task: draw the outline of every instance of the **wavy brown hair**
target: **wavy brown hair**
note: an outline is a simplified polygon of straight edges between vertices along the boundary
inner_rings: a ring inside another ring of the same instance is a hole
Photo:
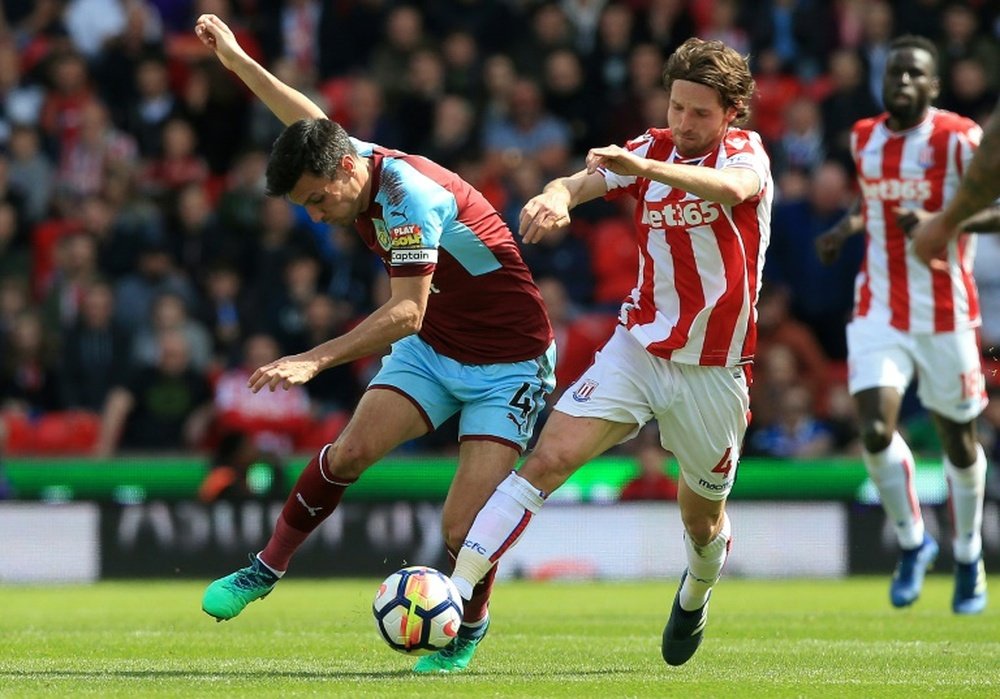
[[[708,41],[697,38],[689,38],[667,60],[663,73],[663,83],[669,95],[674,80],[684,80],[708,86],[718,91],[723,108],[735,108],[737,114],[732,124],[741,126],[750,116],[750,103],[755,87],[747,59],[721,41],[714,40]]]

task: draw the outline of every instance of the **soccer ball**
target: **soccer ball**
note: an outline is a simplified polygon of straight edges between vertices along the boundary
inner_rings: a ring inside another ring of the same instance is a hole
[[[463,617],[463,605],[459,592],[450,579],[435,569],[422,566],[411,566],[394,572],[381,583],[373,602],[373,613],[378,631],[387,644],[397,652],[413,655],[425,655],[441,649],[448,645],[457,633]]]

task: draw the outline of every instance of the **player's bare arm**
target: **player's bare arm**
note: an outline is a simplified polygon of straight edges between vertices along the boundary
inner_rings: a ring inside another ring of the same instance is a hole
[[[569,211],[577,205],[604,195],[608,190],[602,174],[583,170],[569,177],[559,178],[549,183],[540,194],[534,197],[526,203],[521,212],[519,222],[519,231],[525,243],[535,243],[552,231],[570,224]]]
[[[732,167],[719,170],[695,165],[668,163],[637,156],[626,149],[614,145],[606,147],[591,149],[587,157],[587,170],[593,172],[602,167],[621,175],[643,177],[683,190],[706,200],[729,206],[734,206],[760,193],[761,183],[757,174],[748,168]]]
[[[817,237],[814,243],[817,254],[821,262],[825,265],[833,264],[839,257],[844,244],[851,237],[864,231],[864,219],[860,212],[860,202],[856,202],[850,212],[846,215],[834,226]]]
[[[381,350],[400,339],[418,332],[421,327],[430,291],[432,274],[416,277],[397,277],[390,280],[392,292],[390,299],[350,331],[303,353],[283,357],[259,368],[251,375],[247,385],[256,393],[266,387],[273,391],[280,387],[285,388],[306,383],[323,370],[367,356]]]
[[[327,118],[322,109],[303,94],[283,83],[254,60],[242,49],[231,29],[214,14],[202,14],[195,24],[195,33],[202,42],[214,51],[222,64],[237,75],[247,86],[286,126],[301,119],[310,118]]]

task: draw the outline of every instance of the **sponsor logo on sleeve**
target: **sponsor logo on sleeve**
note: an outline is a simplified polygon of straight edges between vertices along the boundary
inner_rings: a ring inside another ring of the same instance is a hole
[[[423,243],[422,234],[420,226],[416,224],[404,224],[390,229],[392,247],[395,249],[402,248],[413,248],[420,247]]]
[[[393,249],[390,254],[390,265],[421,264],[436,264],[438,259],[438,251],[435,249]]]

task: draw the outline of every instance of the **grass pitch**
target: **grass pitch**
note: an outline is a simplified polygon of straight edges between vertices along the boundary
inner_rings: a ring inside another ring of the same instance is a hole
[[[841,581],[749,581],[726,579],[717,590],[705,640],[699,652],[682,668],[668,668],[659,656],[660,638],[676,583],[500,583],[491,606],[495,623],[468,672],[450,676],[415,676],[410,671],[413,660],[389,650],[378,637],[369,611],[376,580],[284,581],[268,599],[254,603],[236,620],[219,625],[199,611],[203,582],[102,583],[83,587],[0,587],[0,697],[270,697],[313,696],[378,697],[821,697],[1000,696],[1000,601],[978,617],[958,618],[950,613],[951,577],[933,576],[916,606],[902,611],[889,608],[886,578],[858,578]],[[995,594],[1000,593],[1000,577],[989,580]]]

